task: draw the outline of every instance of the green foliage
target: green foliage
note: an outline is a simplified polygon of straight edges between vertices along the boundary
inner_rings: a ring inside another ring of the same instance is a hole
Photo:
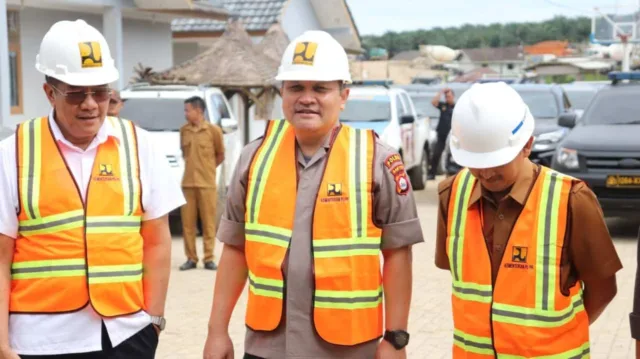
[[[363,45],[366,50],[377,47],[388,49],[390,57],[405,50],[417,50],[419,45],[444,45],[454,49],[486,47],[497,47],[522,45],[530,45],[541,41],[554,40],[567,40],[571,42],[587,42],[591,29],[591,19],[586,17],[570,18],[562,16],[558,16],[544,22],[534,23],[535,22],[480,25],[467,24],[457,27],[450,27],[446,28],[436,27],[429,30],[421,30],[398,32],[389,31],[380,36],[367,35],[362,37]]]

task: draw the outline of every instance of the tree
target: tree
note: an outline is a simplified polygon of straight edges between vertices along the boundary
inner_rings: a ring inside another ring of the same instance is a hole
[[[530,45],[541,41],[554,40],[567,40],[571,42],[587,42],[591,29],[591,19],[586,17],[569,18],[562,16],[557,16],[547,21],[535,23],[534,22],[479,25],[465,24],[461,26],[444,28],[436,27],[428,30],[422,29],[412,31],[396,32],[390,31],[380,36],[367,35],[362,37],[363,47],[368,50],[375,47],[385,48],[391,57],[400,52],[410,50],[417,50],[420,45],[444,45],[455,49],[468,48],[517,46],[521,44]]]

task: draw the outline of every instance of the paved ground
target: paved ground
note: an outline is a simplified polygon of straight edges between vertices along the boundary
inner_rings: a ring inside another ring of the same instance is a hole
[[[433,264],[437,198],[432,181],[427,190],[416,194],[423,230],[427,242],[414,248],[414,284],[409,331],[412,336],[408,349],[408,358],[449,359],[452,342],[452,323],[450,313],[450,274],[435,268]],[[176,269],[184,261],[182,241],[176,237],[173,248],[173,269],[167,303],[168,327],[162,335],[157,357],[161,359],[178,358],[184,359],[201,358],[206,334],[215,277],[214,273],[200,269],[183,273]],[[591,328],[592,344],[592,359],[613,358],[617,359],[632,358],[633,344],[630,338],[628,315],[632,307],[633,289],[636,266],[636,237],[640,223],[615,220],[608,223],[624,267],[618,277],[619,292],[614,301]],[[245,328],[244,323],[245,293],[241,298],[232,316],[230,332],[235,345],[235,358],[242,358]],[[219,257],[222,246],[218,241],[215,251]],[[201,254],[201,244],[198,249]]]

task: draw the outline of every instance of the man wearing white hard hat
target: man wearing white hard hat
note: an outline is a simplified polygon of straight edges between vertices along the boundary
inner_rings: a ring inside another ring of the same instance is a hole
[[[460,97],[453,112],[450,144],[453,159],[464,168],[456,175],[439,183],[439,212],[435,262],[437,267],[450,271],[452,276],[453,358],[493,358],[497,357],[554,358],[588,358],[590,351],[589,325],[597,319],[616,294],[616,273],[622,266],[610,237],[598,202],[593,192],[581,181],[532,162],[528,159],[533,142],[534,119],[526,105],[515,90],[503,82],[474,85]]]
[[[244,358],[374,358],[406,358],[407,328],[412,286],[411,246],[423,240],[412,191],[400,156],[380,141],[372,130],[359,130],[339,123],[339,117],[350,92],[344,85],[351,82],[347,54],[339,43],[326,32],[309,31],[296,38],[285,50],[276,81],[282,81],[281,90],[285,119],[269,121],[265,134],[245,147],[238,163],[217,237],[225,244],[217,276],[207,339],[204,351],[204,358],[233,358],[233,346],[228,333],[229,319],[248,278],[248,300],[244,319],[247,329],[244,351]]]
[[[44,75],[44,92],[52,107],[49,115],[32,119],[18,125],[15,134],[0,143],[0,358],[119,358],[154,358],[159,335],[165,324],[163,315],[169,275],[171,242],[167,214],[184,203],[179,185],[163,174],[169,171],[168,166],[146,132],[127,120],[106,116],[112,89],[108,85],[120,77],[103,35],[83,20],[56,22],[43,37],[35,68]]]

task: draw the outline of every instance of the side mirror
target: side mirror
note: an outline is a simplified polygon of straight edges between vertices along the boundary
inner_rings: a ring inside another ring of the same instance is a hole
[[[576,123],[577,115],[574,113],[564,113],[559,117],[558,121],[558,125],[562,127],[571,128],[575,127]]]
[[[223,118],[221,121],[221,127],[223,131],[223,133],[229,133],[234,131],[237,130],[238,126],[238,122],[229,118]]]
[[[410,124],[415,122],[416,121],[414,116],[412,115],[402,115],[400,119],[400,124]]]

